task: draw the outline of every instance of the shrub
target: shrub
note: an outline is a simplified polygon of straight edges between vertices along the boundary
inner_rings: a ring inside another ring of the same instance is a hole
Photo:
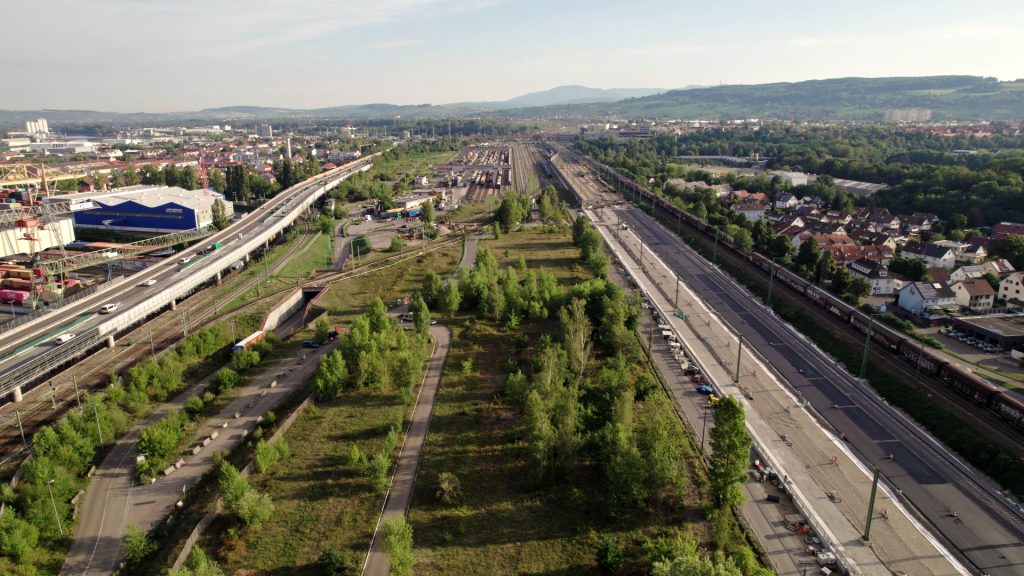
[[[240,377],[238,373],[230,368],[221,368],[216,374],[213,379],[213,384],[219,394],[232,389],[238,384]]]
[[[461,484],[459,479],[455,474],[448,472],[443,472],[438,475],[438,488],[436,494],[438,499],[447,504],[451,504],[457,500],[461,492]]]
[[[123,546],[125,558],[129,564],[137,564],[156,549],[156,543],[151,541],[146,533],[140,528],[134,524],[128,526],[125,532],[124,537]]]
[[[9,508],[0,516],[0,554],[19,562],[26,558],[39,541],[39,531],[32,524],[16,516],[13,510]]]
[[[378,493],[385,494],[389,488],[390,482],[388,475],[391,465],[390,454],[382,451],[374,455],[369,461],[367,468],[368,475],[372,486]]]
[[[406,521],[404,517],[384,521],[384,531],[383,546],[391,565],[391,576],[413,576],[413,529]]]
[[[318,562],[325,576],[357,576],[361,573],[361,568],[358,557],[354,553],[331,548],[323,552],[319,558]]]
[[[252,527],[257,526],[267,521],[272,517],[274,510],[274,506],[269,495],[265,493],[260,493],[254,490],[249,490],[241,499],[236,507],[235,514],[244,522],[247,527]]]
[[[232,355],[232,368],[238,372],[244,372],[254,367],[259,364],[261,358],[259,353],[254,350],[235,350]]]
[[[190,396],[184,403],[183,407],[186,414],[192,419],[196,419],[202,411],[204,407],[204,400],[198,396]]]

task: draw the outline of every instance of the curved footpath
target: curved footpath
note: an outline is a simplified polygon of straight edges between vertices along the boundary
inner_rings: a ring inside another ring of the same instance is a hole
[[[199,429],[198,441],[208,437],[216,431],[219,435],[197,455],[186,457],[181,468],[149,485],[134,486],[136,444],[141,428],[163,417],[171,408],[179,408],[189,396],[201,393],[208,384],[209,378],[193,386],[160,408],[118,441],[99,466],[86,491],[81,509],[78,530],[60,574],[64,576],[96,576],[113,574],[122,559],[121,546],[125,529],[133,523],[147,532],[168,517],[183,494],[214,467],[213,453],[231,451],[255,427],[260,417],[283,401],[306,382],[316,370],[321,355],[333,349],[336,342],[314,350],[303,349],[263,368],[220,413],[207,419]]]
[[[390,565],[382,545],[384,520],[404,516],[410,506],[417,469],[427,434],[444,365],[450,343],[450,333],[447,327],[437,325],[430,328],[430,335],[436,344],[418,394],[416,405],[400,453],[396,467],[380,518],[377,523],[369,551],[362,572],[362,576],[388,576],[390,569]]]

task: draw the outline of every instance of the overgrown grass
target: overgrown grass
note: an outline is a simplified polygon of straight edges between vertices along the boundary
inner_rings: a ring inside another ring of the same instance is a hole
[[[340,549],[364,557],[376,523],[383,497],[373,489],[368,478],[347,463],[347,454],[354,444],[365,454],[372,454],[382,447],[389,427],[398,412],[404,409],[397,394],[366,390],[347,392],[339,399],[308,407],[284,436],[291,448],[291,456],[266,474],[256,474],[249,479],[254,489],[270,494],[276,508],[273,518],[262,526],[244,530],[236,538],[230,528],[234,522],[222,516],[216,520],[201,540],[200,546],[213,553],[228,575],[245,568],[277,576],[308,574],[325,548]]]
[[[525,366],[536,342],[555,331],[557,322],[529,323],[512,332],[497,323],[463,316],[443,320],[453,327],[453,337],[416,482],[409,519],[415,530],[416,574],[607,574],[599,565],[599,549],[609,536],[622,546],[623,565],[612,573],[645,573],[650,569],[643,543],[682,535],[705,543],[710,535],[701,507],[706,498],[704,473],[682,421],[673,421],[673,436],[685,439],[689,483],[685,494],[613,518],[608,512],[604,476],[592,456],[594,449],[587,448],[570,474],[541,489],[531,484],[517,409],[503,403],[498,391],[512,363]],[[492,250],[501,265],[515,265],[522,253],[529,268],[546,268],[563,282],[572,284],[589,278],[589,273],[576,264],[578,252],[569,242],[567,231],[547,232],[539,228],[506,235],[481,243]],[[443,503],[437,496],[439,474],[455,473],[462,489],[452,504]],[[636,347],[626,363],[639,371],[654,371]],[[511,344],[518,334],[525,333],[527,345],[518,349]],[[606,360],[598,357],[590,369],[599,370]]]

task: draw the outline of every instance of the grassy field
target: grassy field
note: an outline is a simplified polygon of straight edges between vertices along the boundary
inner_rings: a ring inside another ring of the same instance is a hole
[[[291,456],[267,474],[256,474],[249,479],[254,489],[270,494],[276,510],[272,520],[256,529],[244,530],[236,538],[229,529],[232,523],[222,516],[212,525],[200,543],[204,550],[213,551],[227,574],[246,569],[277,576],[308,574],[311,567],[327,547],[349,551],[363,560],[384,498],[370,487],[369,479],[347,465],[346,456],[354,444],[369,455],[381,448],[389,426],[403,406],[396,394],[366,390],[347,393],[340,399],[307,408],[285,435],[291,450]]]
[[[640,573],[650,568],[642,562],[644,541],[681,534],[703,541],[708,539],[699,506],[703,498],[701,470],[695,464],[690,471],[690,488],[679,505],[661,505],[649,510],[635,510],[615,519],[608,514],[603,477],[597,464],[585,456],[570,475],[542,491],[530,487],[524,441],[518,436],[517,411],[503,404],[496,395],[507,372],[510,358],[520,362],[531,354],[531,347],[518,352],[509,344],[515,334],[492,322],[459,317],[447,320],[453,328],[453,338],[417,479],[409,519],[414,528],[416,574],[533,574],[556,575],[608,573],[598,569],[597,554],[605,535],[617,539],[627,560],[616,573]],[[579,252],[569,244],[568,232],[547,233],[535,228],[481,243],[493,250],[501,265],[512,265],[522,253],[529,267],[548,269],[564,284],[573,284],[590,276],[574,262]],[[463,494],[454,504],[443,504],[437,499],[438,477],[442,472],[454,473],[460,480]],[[540,324],[527,324],[523,327],[532,343],[556,330],[555,320]],[[676,437],[687,437],[681,421],[676,421]],[[687,443],[687,451],[693,455],[693,443]],[[604,361],[599,358],[594,364],[595,371]],[[637,358],[636,365],[647,366]]]

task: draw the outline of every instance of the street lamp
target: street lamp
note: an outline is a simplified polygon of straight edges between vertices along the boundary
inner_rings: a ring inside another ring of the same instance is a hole
[[[47,486],[53,508],[59,531],[61,537],[64,536],[63,532],[62,523],[55,503],[55,499],[52,490],[52,485],[56,480],[52,479],[47,482]]]

